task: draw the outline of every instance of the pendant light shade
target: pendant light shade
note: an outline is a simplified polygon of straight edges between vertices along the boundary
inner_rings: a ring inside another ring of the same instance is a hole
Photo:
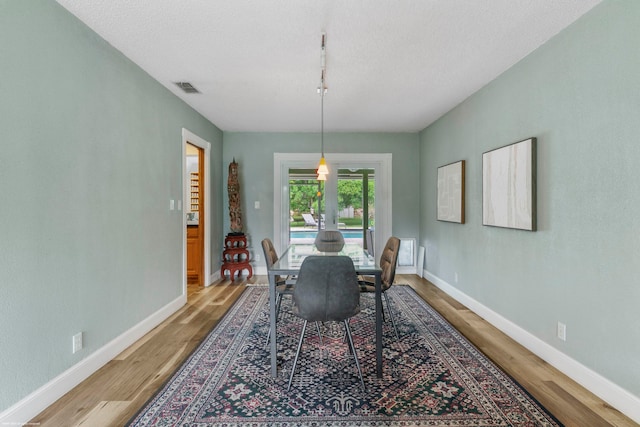
[[[317,172],[320,176],[320,174],[326,175],[329,173],[324,156],[322,156],[319,162]]]

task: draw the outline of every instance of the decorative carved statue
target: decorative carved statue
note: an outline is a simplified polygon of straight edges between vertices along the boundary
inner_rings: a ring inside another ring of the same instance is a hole
[[[242,213],[240,201],[240,188],[238,176],[238,164],[235,159],[230,163],[228,171],[228,190],[229,204],[230,226],[232,234],[243,235]]]

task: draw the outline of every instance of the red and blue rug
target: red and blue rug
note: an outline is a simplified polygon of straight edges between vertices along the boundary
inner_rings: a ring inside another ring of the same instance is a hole
[[[396,285],[389,290],[400,336],[397,340],[390,324],[384,327],[384,378],[376,378],[375,357],[373,298],[362,296],[362,312],[350,322],[367,389],[363,392],[340,324],[322,324],[322,342],[313,326],[308,329],[291,390],[287,392],[287,383],[295,352],[302,321],[289,313],[290,301],[284,301],[278,328],[279,378],[271,378],[268,349],[264,346],[268,329],[268,287],[249,287],[215,328],[166,384],[130,422],[129,426],[223,426],[228,427],[301,426],[557,426],[561,425],[518,384],[481,353],[409,287]]]

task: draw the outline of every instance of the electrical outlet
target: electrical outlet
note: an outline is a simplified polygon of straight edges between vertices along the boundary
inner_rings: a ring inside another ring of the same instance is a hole
[[[255,261],[260,261],[261,259],[260,254],[258,253],[256,253],[254,257]]]
[[[566,341],[566,324],[562,323],[563,322],[558,322],[557,325],[557,336],[560,340],[565,341]]]
[[[458,273],[456,272],[455,271],[454,276],[455,283],[458,283]]]
[[[75,353],[82,349],[83,347],[83,334],[81,331],[72,337],[72,352]]]

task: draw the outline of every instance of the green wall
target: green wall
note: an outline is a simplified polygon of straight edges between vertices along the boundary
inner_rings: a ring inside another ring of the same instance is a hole
[[[635,186],[640,153],[640,48],[640,1],[606,1],[422,132],[421,136],[422,199],[421,204],[421,243],[426,249],[426,270],[636,396],[640,396],[640,284],[640,194]],[[528,232],[482,226],[482,152],[530,137],[538,137],[538,232]],[[436,167],[458,160],[466,160],[466,225],[435,221]],[[555,337],[558,320],[568,325],[566,343]]]
[[[234,157],[239,162],[247,231],[253,237],[273,236],[273,152],[318,152],[318,134],[264,133],[224,133],[209,123],[52,0],[0,1],[0,242],[0,412],[27,396],[182,294],[182,213],[168,210],[169,200],[182,198],[181,131],[183,127],[211,142],[212,270],[218,269],[222,240],[229,227],[226,190],[227,166]],[[640,3],[629,0],[603,3],[420,134],[328,134],[326,152],[376,152],[393,154],[393,234],[409,237],[420,233],[420,244],[427,248],[426,270],[635,395],[640,395],[639,269],[640,241],[640,195],[634,188],[635,167],[640,157],[639,131],[640,91]],[[538,137],[538,231],[534,233],[481,226],[481,153],[532,136]],[[467,224],[459,225],[435,221],[436,167],[461,159],[467,160]],[[71,355],[71,335],[83,330],[86,349]],[[567,342],[555,339],[556,321],[567,323]],[[260,211],[252,208],[255,200],[262,202]]]
[[[238,163],[241,182],[241,192],[246,232],[251,236],[253,250],[260,250],[259,241],[267,236],[273,239],[273,205],[274,153],[299,153],[320,152],[320,135],[316,133],[259,133],[225,132],[223,160],[226,169],[234,157]],[[418,133],[334,133],[325,135],[325,153],[392,153],[392,189],[393,193],[392,226],[394,235],[405,237],[418,236],[419,211],[419,138]],[[228,211],[224,213],[224,230],[229,231],[229,222]],[[254,210],[254,201],[260,201],[262,209]],[[226,210],[228,195],[224,194]],[[264,261],[258,264],[264,267]]]
[[[212,185],[214,241],[220,240],[222,132],[198,114],[52,0],[11,1],[0,0],[0,193],[2,197],[0,218],[0,413],[181,295],[182,291],[182,212],[169,210],[169,200],[182,198],[182,127],[186,128],[212,143]],[[85,349],[72,355],[72,335],[84,331]]]

